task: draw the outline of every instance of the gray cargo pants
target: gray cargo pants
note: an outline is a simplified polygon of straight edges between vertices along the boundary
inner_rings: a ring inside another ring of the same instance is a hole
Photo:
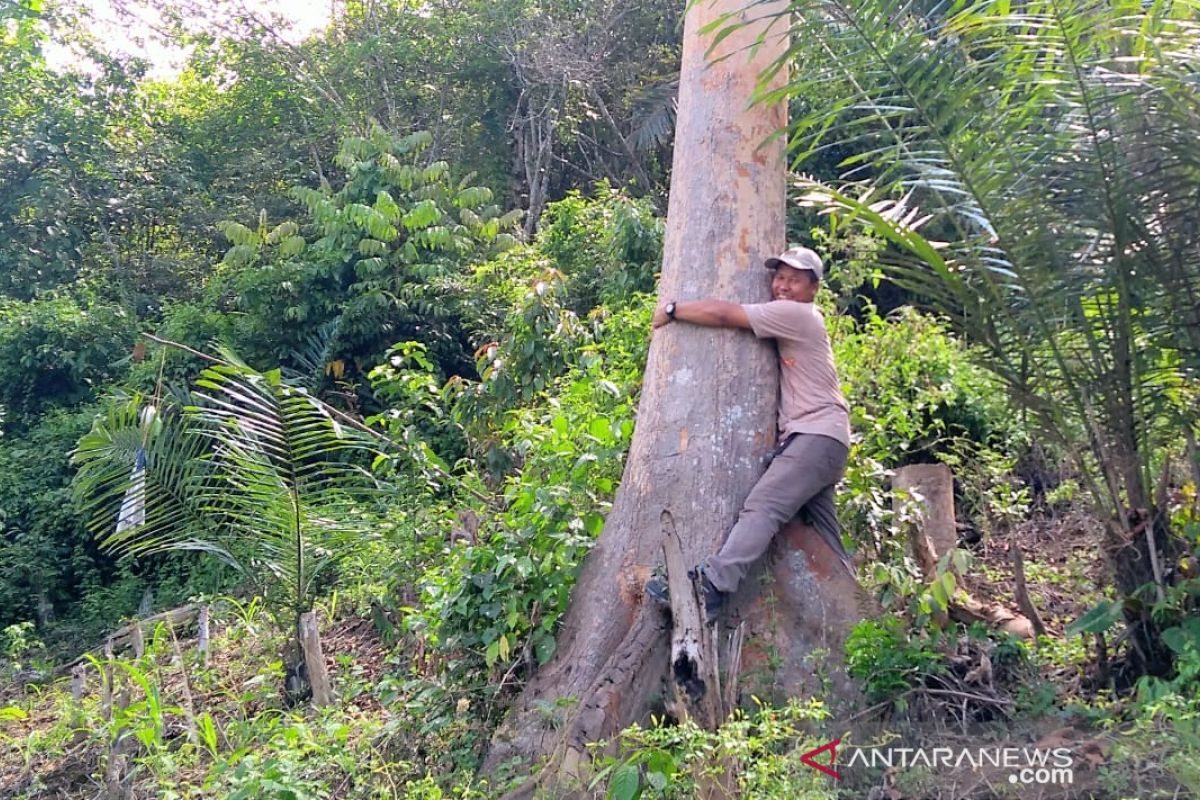
[[[767,550],[776,533],[799,512],[803,512],[820,535],[833,549],[852,574],[853,568],[842,544],[834,499],[834,487],[844,473],[848,454],[847,446],[832,438],[815,434],[796,434],[772,461],[747,498],[736,522],[718,553],[703,564],[704,573],[715,588],[723,592],[734,592],[748,570]]]

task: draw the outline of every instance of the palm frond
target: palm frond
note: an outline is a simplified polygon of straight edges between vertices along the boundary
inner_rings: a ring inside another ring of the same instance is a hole
[[[799,64],[785,88],[764,92],[763,100],[796,99],[790,133],[797,164],[834,144],[855,154],[843,162],[843,182],[831,187],[805,186],[809,201],[867,223],[893,242],[893,277],[954,321],[960,332],[985,348],[990,366],[1055,429],[1081,423],[1100,458],[1124,448],[1148,464],[1148,438],[1163,387],[1197,371],[1200,262],[1194,214],[1200,204],[1200,171],[1194,143],[1198,103],[1194,77],[1198,53],[1195,4],[1052,0],[959,2],[928,7],[885,0],[795,0],[786,10],[792,21],[791,48],[772,69]]]
[[[279,371],[259,372],[243,364],[233,352],[223,351],[224,362],[201,372],[189,406],[167,423],[160,417],[147,424],[144,397],[116,404],[80,443],[75,456],[81,467],[76,487],[102,545],[126,556],[143,556],[177,550],[203,551],[229,562],[300,611],[311,602],[313,589],[357,541],[369,535],[355,519],[381,490],[368,468],[376,453],[372,440],[339,422],[326,405],[303,388],[285,382]],[[143,492],[144,522],[127,528],[116,525],[121,504],[131,491]],[[146,454],[144,471],[135,471],[139,452]]]
[[[631,114],[633,125],[630,135],[630,142],[638,152],[650,150],[669,141],[674,130],[679,84],[678,76],[669,78],[661,78],[642,87],[630,98]]]
[[[78,444],[71,458],[80,467],[72,486],[90,527],[104,549],[141,555],[156,547],[153,540],[163,535],[182,540],[192,538],[208,525],[195,510],[194,491],[208,479],[205,440],[180,424],[178,409],[156,405],[140,394],[114,403]],[[127,496],[136,489],[143,512],[138,525],[118,526],[119,513]],[[145,461],[143,471],[134,473],[139,460]]]
[[[295,363],[295,368],[284,369],[283,373],[291,383],[315,392],[320,388],[328,372],[330,363],[334,360],[340,340],[342,318],[338,317],[323,324],[310,333],[300,345],[292,351],[291,356]]]

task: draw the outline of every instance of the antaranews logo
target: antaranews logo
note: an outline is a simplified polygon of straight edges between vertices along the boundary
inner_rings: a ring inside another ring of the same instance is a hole
[[[1068,748],[995,747],[967,748],[935,747],[878,747],[874,748],[852,747],[846,749],[849,755],[842,764],[843,769],[856,766],[865,767],[951,769],[969,768],[974,771],[985,769],[1009,770],[1008,781],[1014,784],[1043,784],[1066,785],[1073,783],[1073,756]],[[839,737],[799,756],[801,762],[837,780],[842,780],[837,751],[842,742]],[[827,753],[828,764],[815,760]]]
[[[839,738],[825,744],[800,756],[801,762],[840,781],[842,776],[832,768],[836,765],[836,749],[842,740]],[[830,752],[830,762],[828,766],[814,761],[813,757],[824,753]]]

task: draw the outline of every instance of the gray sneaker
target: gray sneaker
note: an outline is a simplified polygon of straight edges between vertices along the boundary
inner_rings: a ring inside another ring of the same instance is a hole
[[[669,586],[666,577],[655,573],[645,584],[644,589],[646,595],[660,605],[669,610],[670,604]]]

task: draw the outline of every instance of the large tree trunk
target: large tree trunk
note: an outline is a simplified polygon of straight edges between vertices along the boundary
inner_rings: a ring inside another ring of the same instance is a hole
[[[548,762],[543,783],[575,773],[584,759],[584,744],[610,736],[656,709],[652,704],[670,694],[664,684],[670,644],[667,615],[643,600],[643,585],[655,565],[662,563],[664,509],[673,515],[688,563],[696,563],[719,546],[762,468],[762,458],[775,443],[778,374],[774,347],[743,332],[670,324],[656,332],[650,348],[635,433],[621,486],[601,537],[583,567],[552,661],[535,675],[494,740],[484,769],[489,772],[512,758]],[[759,73],[787,47],[781,24],[751,56],[745,49],[766,27],[756,22],[723,40],[716,53],[707,53],[713,37],[699,35],[704,24],[745,4],[720,0],[694,5],[687,11],[661,292],[662,299],[719,298],[750,303],[768,299],[768,275],[762,260],[785,246],[785,167],[783,139],[765,140],[786,122],[783,106],[748,105]],[[855,611],[854,582],[831,567],[837,560],[798,524],[778,541],[771,562],[784,607],[762,602],[763,582],[749,577],[732,613],[749,618],[751,634],[766,629],[776,645],[747,642],[747,663],[766,662],[765,652],[780,652],[786,661],[801,661],[814,647],[839,645],[825,634],[832,620],[844,620]],[[779,7],[756,4],[748,17],[759,17]],[[774,684],[794,693],[799,683],[776,677]],[[804,620],[795,615],[795,603],[806,605]]]

